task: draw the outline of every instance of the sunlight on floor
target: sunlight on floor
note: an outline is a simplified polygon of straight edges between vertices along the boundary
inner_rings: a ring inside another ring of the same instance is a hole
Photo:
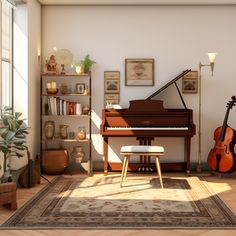
[[[227,183],[216,182],[202,181],[205,183],[212,189],[213,189],[216,194],[220,194],[219,193],[227,191],[232,190],[231,186]]]
[[[149,200],[153,198],[153,190],[155,190],[155,193],[158,197],[158,201],[163,200],[173,201],[188,202],[189,201],[188,194],[191,194],[191,188],[174,188],[168,187],[163,189],[159,188],[159,183],[158,176],[146,174],[129,173],[123,187],[121,188],[119,187],[120,177],[120,173],[114,173],[104,176],[103,173],[95,174],[93,177],[86,177],[79,186],[76,186],[76,189],[85,188],[89,188],[92,193],[91,198],[101,199],[121,199],[125,196],[122,194],[128,194],[131,199],[138,199]],[[215,195],[221,193],[232,190],[231,186],[225,182],[211,182],[207,180],[200,180],[204,184],[201,189],[199,189],[198,195],[194,201],[205,199]],[[173,179],[183,180],[190,181],[198,180],[198,177],[194,176],[189,177],[168,174],[163,177],[164,182]],[[68,190],[64,192],[63,191],[62,195],[72,198],[78,197],[83,198],[90,198],[82,193],[76,196],[73,194],[73,190]],[[106,190],[102,188],[106,185],[110,189],[106,195]],[[203,190],[205,189],[205,185],[208,188],[207,194]],[[142,194],[143,191],[146,191],[147,195]],[[154,179],[155,185],[152,184]],[[134,191],[136,194],[133,195]]]

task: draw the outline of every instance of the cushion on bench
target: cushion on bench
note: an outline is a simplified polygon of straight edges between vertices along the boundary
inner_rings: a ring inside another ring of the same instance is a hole
[[[164,148],[161,146],[147,146],[141,145],[139,146],[122,146],[120,151],[122,152],[120,153],[164,153]]]

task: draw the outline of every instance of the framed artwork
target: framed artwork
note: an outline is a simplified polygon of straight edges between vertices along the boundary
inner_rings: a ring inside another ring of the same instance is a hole
[[[110,100],[115,100],[119,101],[119,94],[105,94],[105,101]]]
[[[109,108],[113,106],[111,105],[118,104],[119,104],[120,100],[120,71],[104,71],[104,106],[105,108]]]
[[[182,92],[185,93],[197,93],[198,91],[198,72],[196,71],[190,71],[190,72],[183,76],[182,81]]]
[[[120,97],[119,94],[105,94],[104,99],[104,106],[106,107],[110,105],[117,104],[119,104]]]
[[[105,103],[105,107],[109,107],[111,105],[119,104],[119,100],[106,100]]]
[[[75,92],[79,94],[83,94],[85,91],[85,83],[76,83],[76,87]]]
[[[125,59],[125,85],[128,86],[153,86],[154,84],[154,59]]]
[[[105,79],[105,93],[119,93],[120,89],[120,80],[118,79]]]
[[[120,71],[104,71],[104,78],[105,80],[110,79],[110,80],[114,79],[119,80],[120,78]]]

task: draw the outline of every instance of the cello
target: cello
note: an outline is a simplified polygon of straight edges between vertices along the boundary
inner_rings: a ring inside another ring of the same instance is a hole
[[[208,166],[214,171],[223,173],[235,171],[236,161],[236,155],[234,152],[234,146],[236,139],[235,130],[228,126],[227,123],[230,109],[234,106],[236,101],[236,97],[232,96],[230,101],[227,104],[227,108],[223,124],[221,127],[216,128],[214,135],[215,144],[214,148],[210,150],[207,161],[208,162]]]

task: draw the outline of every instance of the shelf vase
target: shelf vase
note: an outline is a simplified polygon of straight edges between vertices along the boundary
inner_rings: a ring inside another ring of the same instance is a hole
[[[83,153],[83,148],[81,146],[78,146],[74,147],[72,152],[71,153],[71,160],[75,163],[81,163],[85,155],[84,151]]]
[[[44,132],[46,139],[53,139],[55,130],[55,125],[54,121],[46,121],[44,124]]]
[[[79,131],[77,134],[77,139],[80,140],[85,140],[86,138],[86,133],[84,128],[82,126],[81,128],[80,126]]]
[[[60,127],[60,138],[63,139],[67,139],[68,137],[68,130],[67,130],[69,126],[67,125],[62,125],[58,126]]]

